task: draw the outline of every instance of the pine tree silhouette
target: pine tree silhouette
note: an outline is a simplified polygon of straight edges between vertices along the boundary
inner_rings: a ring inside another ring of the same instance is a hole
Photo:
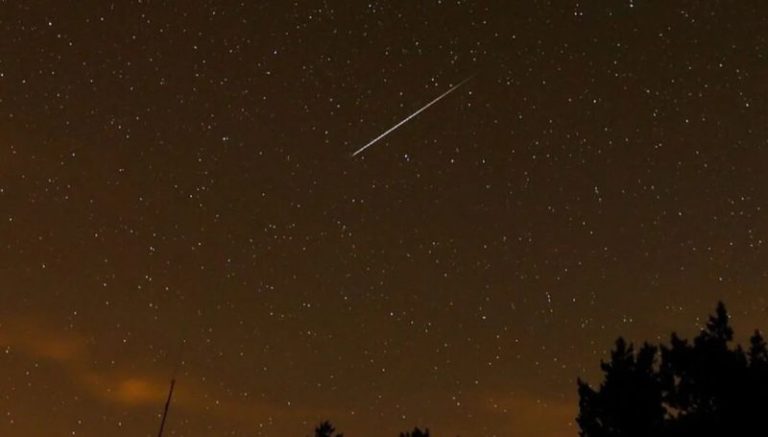
[[[740,347],[730,349],[728,343],[734,338],[725,307],[722,302],[717,305],[716,314],[710,317],[705,327],[690,345],[673,334],[670,348],[661,347],[662,361],[661,374],[667,386],[665,398],[672,410],[679,412],[670,419],[670,429],[681,430],[699,435],[732,432],[734,426],[738,426],[738,418],[743,414],[739,410],[745,407],[744,395],[748,389],[746,385],[746,357]]]
[[[747,426],[752,426],[756,428],[761,425],[768,406],[768,348],[765,341],[759,331],[755,331],[750,340],[750,347],[747,354],[748,360],[748,372],[747,376],[750,387],[745,403],[745,416],[749,417]]]
[[[400,437],[429,437],[430,435],[429,430],[428,428],[423,431],[417,427],[415,427],[413,431],[400,433]]]
[[[750,367],[755,368],[768,366],[768,349],[765,341],[759,331],[756,330],[750,340],[750,349],[748,355]]]
[[[720,302],[703,330],[690,343],[672,333],[669,345],[661,345],[661,361],[656,365],[657,348],[646,344],[637,352],[620,337],[608,363],[601,363],[604,379],[597,391],[579,379],[578,386],[580,412],[577,418],[581,437],[698,436],[749,436],[768,435],[762,417],[768,410],[768,346],[758,331],[751,337],[749,350],[745,353],[741,346],[731,347],[733,332],[725,306]]]
[[[343,434],[339,433],[338,434],[334,434],[336,430],[334,426],[330,422],[326,420],[320,424],[315,428],[314,435],[316,437],[343,437]]]
[[[623,338],[619,338],[611,355],[611,362],[600,364],[605,376],[605,380],[597,391],[579,379],[580,413],[576,420],[582,430],[581,436],[598,437],[641,436],[657,435],[663,427],[665,411],[661,403],[662,392],[659,379],[653,368],[657,348],[646,344],[636,353],[632,345],[625,342]]]

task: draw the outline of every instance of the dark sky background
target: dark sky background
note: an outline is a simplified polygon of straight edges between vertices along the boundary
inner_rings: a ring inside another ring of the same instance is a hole
[[[619,334],[633,341],[664,341],[673,329],[690,337],[721,298],[728,304],[739,339],[768,324],[768,183],[768,4],[763,0],[703,1],[275,1],[55,1],[0,1],[0,434],[4,436],[154,436],[170,379],[179,362],[177,387],[166,436],[305,436],[319,420],[329,418],[348,436],[392,436],[415,425],[429,426],[436,436],[576,436],[576,377],[598,381],[598,364]],[[473,79],[357,157],[349,154],[473,73]]]

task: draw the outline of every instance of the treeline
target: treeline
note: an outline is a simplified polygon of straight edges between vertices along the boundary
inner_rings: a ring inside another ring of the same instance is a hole
[[[602,362],[603,381],[596,389],[582,381],[578,380],[579,408],[578,422],[582,437],[619,437],[736,436],[767,436],[768,432],[764,414],[768,413],[768,350],[761,334],[755,331],[746,350],[740,345],[732,346],[733,332],[725,306],[721,303],[697,336],[690,342],[673,333],[668,345],[655,346],[645,343],[638,350],[621,338],[617,340],[609,362]]]
[[[673,331],[668,344],[653,345],[645,343],[637,349],[619,336],[607,362],[600,362],[604,380],[595,388],[578,378],[579,412],[577,418],[581,437],[663,437],[768,436],[768,427],[765,422],[768,411],[768,346],[759,331],[754,331],[747,348],[733,343],[733,331],[725,305],[721,302],[697,336],[691,341],[681,338]],[[314,437],[344,437],[327,420],[316,427]],[[416,429],[400,433],[399,437],[429,437],[429,430]]]
[[[343,433],[336,433],[336,429],[329,421],[325,421],[320,424],[315,428],[314,435],[316,437],[343,437]],[[430,437],[429,429],[422,430],[417,427],[412,430],[414,431],[404,432],[399,433],[399,437]]]

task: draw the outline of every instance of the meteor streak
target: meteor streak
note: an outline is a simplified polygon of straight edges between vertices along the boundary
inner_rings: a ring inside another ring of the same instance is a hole
[[[470,76],[452,87],[448,90],[419,109],[389,129],[384,132],[374,139],[354,152],[351,156],[354,157],[362,152],[389,134],[416,116],[463,85],[475,76]]]

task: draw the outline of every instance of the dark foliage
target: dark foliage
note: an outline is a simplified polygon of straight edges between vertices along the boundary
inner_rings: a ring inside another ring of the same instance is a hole
[[[417,427],[415,427],[413,431],[400,433],[400,437],[428,437],[430,436],[429,429],[426,429],[423,431]]]
[[[577,420],[583,437],[700,436],[741,436],[766,435],[755,430],[765,429],[761,415],[768,411],[768,347],[758,331],[751,337],[749,350],[745,352],[740,346],[730,347],[733,336],[725,306],[720,303],[702,331],[691,343],[672,334],[669,346],[654,347],[646,344],[637,351],[620,337],[617,341],[609,363],[600,363],[605,379],[597,390],[578,380],[579,404],[580,410]],[[660,349],[660,362],[656,360]]]
[[[577,420],[583,431],[583,436],[636,436],[657,435],[663,426],[665,413],[662,403],[662,388],[659,376],[654,370],[654,359],[658,349],[646,344],[636,354],[632,345],[627,345],[623,339],[619,337],[609,363],[600,363],[605,376],[605,380],[599,390],[595,391],[582,381],[578,381],[580,400],[580,414]]]
[[[339,433],[338,434],[334,434],[336,430],[334,426],[328,421],[324,421],[315,428],[314,437],[343,437],[343,434]]]

